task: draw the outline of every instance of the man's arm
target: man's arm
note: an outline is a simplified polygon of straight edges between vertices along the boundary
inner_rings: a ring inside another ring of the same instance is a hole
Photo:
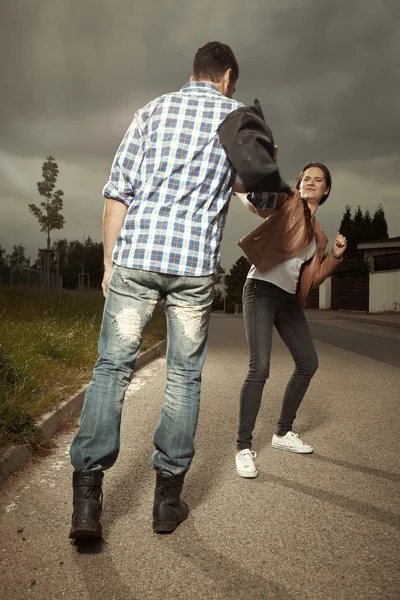
[[[112,254],[117,238],[124,223],[126,215],[128,209],[127,205],[117,200],[106,198],[103,216],[103,235],[104,257],[104,274],[102,284],[103,295],[106,297],[107,293],[109,280],[111,276],[113,265]]]
[[[135,191],[140,185],[140,168],[143,156],[142,118],[136,113],[134,118],[123,139],[118,149],[112,166],[110,179],[102,190],[105,198],[105,204],[103,216],[104,271],[102,286],[104,297],[107,293],[108,283],[113,269],[112,253],[120,231],[124,223],[127,211],[135,195]]]
[[[290,194],[290,187],[282,178],[275,161],[276,151],[271,130],[266,124],[257,100],[254,107],[241,107],[228,114],[218,129],[219,139],[234,169],[242,181],[246,192],[285,192]],[[257,204],[260,198],[256,197],[253,203],[263,211],[266,207]]]

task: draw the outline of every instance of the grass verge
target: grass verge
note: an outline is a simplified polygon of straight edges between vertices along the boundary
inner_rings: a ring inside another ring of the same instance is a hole
[[[31,288],[17,288],[0,289],[0,446],[16,443],[28,443],[42,447],[46,442],[42,434],[35,426],[35,420],[39,415],[60,403],[90,380],[94,364],[97,358],[97,344],[100,330],[103,306],[102,293],[97,291],[74,292],[70,291],[54,292],[44,292]],[[157,308],[144,336],[142,352],[166,337],[165,317],[162,308]]]

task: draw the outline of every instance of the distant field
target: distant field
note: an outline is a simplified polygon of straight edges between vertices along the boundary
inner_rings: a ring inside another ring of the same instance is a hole
[[[43,412],[63,400],[90,380],[93,367],[97,357],[97,345],[101,322],[103,303],[102,293],[97,291],[75,292],[69,291],[44,293],[34,288],[14,288],[0,289],[0,446],[14,442],[41,442],[34,426],[34,419]],[[164,313],[160,307],[155,313],[144,337],[143,351],[167,336]]]

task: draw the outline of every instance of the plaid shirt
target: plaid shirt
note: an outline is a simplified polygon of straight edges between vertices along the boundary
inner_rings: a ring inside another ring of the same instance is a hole
[[[113,259],[116,264],[131,268],[188,276],[202,276],[214,273],[220,257],[220,245],[233,185],[236,176],[218,137],[218,127],[227,115],[241,106],[238,102],[225,97],[213,85],[196,82],[185,85],[179,92],[167,94],[154,100],[137,112],[115,156],[110,179],[103,190],[104,197],[122,201],[128,208],[127,215],[114,249]]]

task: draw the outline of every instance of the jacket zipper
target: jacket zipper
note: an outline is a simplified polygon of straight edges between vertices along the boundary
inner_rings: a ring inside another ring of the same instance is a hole
[[[275,230],[268,232],[259,236],[254,237],[253,240],[256,241],[257,241],[263,238],[264,237],[272,235],[275,231]]]

